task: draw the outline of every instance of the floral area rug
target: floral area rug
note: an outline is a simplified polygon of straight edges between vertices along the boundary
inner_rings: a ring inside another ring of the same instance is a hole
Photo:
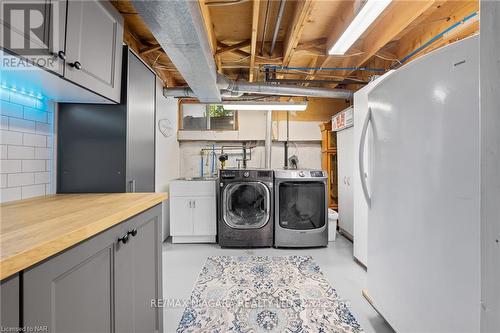
[[[351,333],[364,332],[344,302],[339,297],[310,256],[261,257],[257,256],[234,257],[226,256],[216,256],[208,258],[195,285],[190,299],[178,327],[176,332],[280,332],[328,332]]]

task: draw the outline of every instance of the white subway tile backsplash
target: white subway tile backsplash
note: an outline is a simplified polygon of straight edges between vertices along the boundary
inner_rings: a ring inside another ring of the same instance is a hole
[[[25,107],[24,106],[24,111],[23,118],[29,120],[47,123],[48,121],[47,114],[48,113],[42,110]]]
[[[34,134],[24,133],[23,138],[23,145],[26,146],[45,147],[46,147],[47,141],[47,136]]]
[[[38,134],[47,135],[51,135],[52,131],[51,129],[51,125],[49,124],[44,123],[36,122],[36,133]]]
[[[23,133],[19,132],[4,130],[0,130],[0,143],[5,144],[18,145],[22,145],[23,143]]]
[[[34,183],[37,184],[45,184],[49,183],[50,179],[50,173],[48,172],[38,172],[36,173],[35,174]]]
[[[4,202],[16,200],[20,200],[22,197],[21,187],[10,187],[12,188],[8,188],[0,189],[0,202]]]
[[[38,106],[38,100],[30,96],[26,96],[21,94],[11,93],[10,96],[10,102],[13,103],[29,107],[33,107],[33,108]]]
[[[10,99],[9,95],[11,94],[6,90],[2,89],[0,89],[0,100],[5,101],[7,101],[7,103]]]
[[[54,103],[47,100],[41,101],[0,89],[0,202],[4,202],[28,198],[53,193],[51,183],[53,179],[52,169],[53,159],[53,141]]]
[[[9,130],[14,131],[30,133],[35,133],[36,128],[35,124],[36,124],[34,121],[16,118],[10,118],[9,121]]]
[[[38,196],[41,196],[46,194],[45,189],[45,184],[38,184],[40,185],[24,186],[22,188],[22,199],[25,199]]]
[[[35,150],[35,159],[50,159],[51,157],[51,149],[47,148],[42,148],[36,147]]]
[[[30,185],[34,184],[35,176],[34,178],[34,173],[11,173],[13,174],[8,174],[8,177],[7,182],[9,187],[14,187],[21,186]]]
[[[6,148],[9,146],[5,145],[0,145],[0,159],[7,159],[7,153],[8,149]]]
[[[22,165],[20,160],[1,160],[0,163],[0,174],[16,173],[20,173],[22,169]]]
[[[11,117],[15,117],[22,118],[23,116],[23,109],[22,105],[18,105],[13,103],[7,102],[2,100],[1,102],[0,100],[0,114]]]
[[[34,147],[14,146],[8,146],[8,151],[7,158],[10,159],[34,159],[35,157],[35,149]]]
[[[8,126],[9,121],[9,117],[5,116],[1,115],[3,116],[0,116],[0,129],[4,129],[7,130],[9,125]]]
[[[37,172],[48,171],[46,168],[46,160],[22,160],[22,172]]]

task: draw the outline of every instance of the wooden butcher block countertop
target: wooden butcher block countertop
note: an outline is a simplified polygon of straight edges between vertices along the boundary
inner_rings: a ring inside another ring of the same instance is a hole
[[[166,200],[167,195],[163,193],[114,193],[110,194],[62,194],[45,196],[31,199],[16,201],[0,205],[0,280],[10,276],[97,234]]]

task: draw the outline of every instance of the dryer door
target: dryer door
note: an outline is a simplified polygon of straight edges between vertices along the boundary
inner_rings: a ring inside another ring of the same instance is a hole
[[[282,181],[277,187],[278,194],[276,202],[279,210],[279,226],[286,229],[299,230],[308,230],[324,228],[326,224],[327,217],[326,188],[325,182],[311,181]]]
[[[267,186],[260,182],[235,182],[227,185],[223,191],[223,215],[224,221],[229,227],[237,229],[255,229],[260,228],[267,224],[270,219],[270,211],[271,197],[270,192]]]

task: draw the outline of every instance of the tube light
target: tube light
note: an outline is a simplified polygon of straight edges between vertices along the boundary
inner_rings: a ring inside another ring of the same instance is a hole
[[[297,103],[289,102],[267,102],[263,103],[253,102],[226,102],[222,104],[224,109],[228,110],[245,111],[250,110],[255,111],[259,110],[272,111],[305,111],[307,107],[307,102],[301,102]]]
[[[384,10],[391,2],[391,0],[367,0],[363,7],[359,11],[342,35],[329,50],[329,55],[344,55],[349,49]]]

